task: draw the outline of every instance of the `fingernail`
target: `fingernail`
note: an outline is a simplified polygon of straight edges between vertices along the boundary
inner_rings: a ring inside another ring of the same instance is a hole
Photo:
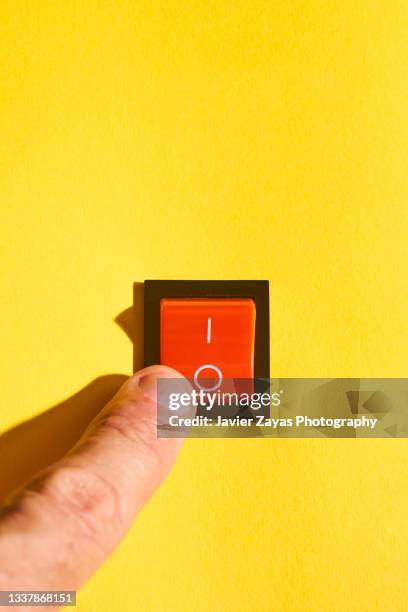
[[[150,374],[145,376],[143,375],[139,381],[139,386],[145,396],[146,396],[153,401],[156,402],[157,398],[157,385],[158,377],[154,375]]]
[[[165,384],[168,383],[170,388],[181,393],[190,393],[192,388],[188,380],[184,378],[166,377],[162,377],[152,374],[148,374],[141,377],[139,381],[139,387],[145,395],[154,401],[157,401],[158,381],[160,380],[163,386],[162,389],[165,390]]]

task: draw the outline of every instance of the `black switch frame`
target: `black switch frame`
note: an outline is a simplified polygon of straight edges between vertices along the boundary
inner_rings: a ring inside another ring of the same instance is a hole
[[[162,298],[251,298],[255,301],[256,313],[254,363],[254,378],[269,378],[270,371],[269,338],[269,281],[265,280],[145,280],[144,285],[144,366],[160,364],[160,302]]]

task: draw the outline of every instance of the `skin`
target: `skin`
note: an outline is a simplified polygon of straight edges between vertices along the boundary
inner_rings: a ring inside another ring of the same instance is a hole
[[[182,377],[178,372],[163,366],[152,366],[137,373],[128,379],[113,398],[90,424],[77,444],[60,462],[49,467],[15,495],[9,504],[0,511],[0,590],[77,590],[96,570],[110,554],[127,532],[135,516],[165,478],[172,466],[183,442],[180,438],[158,439],[156,432],[157,413],[156,390],[157,378]],[[23,608],[27,610],[50,609],[36,606]]]

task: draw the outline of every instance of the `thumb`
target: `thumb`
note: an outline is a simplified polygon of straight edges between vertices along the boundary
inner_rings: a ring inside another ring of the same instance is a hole
[[[21,491],[10,507],[4,512],[0,522],[0,589],[63,589],[74,590],[90,576],[109,554],[127,531],[135,515],[163,480],[173,464],[182,443],[181,438],[157,439],[157,378],[182,378],[175,370],[162,366],[151,366],[129,378],[114,397],[89,426],[78,443],[64,459],[48,469]]]

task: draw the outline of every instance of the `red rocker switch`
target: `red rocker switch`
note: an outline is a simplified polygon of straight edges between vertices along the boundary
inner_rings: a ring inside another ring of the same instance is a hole
[[[193,379],[199,387],[199,379],[218,379],[217,387],[224,378],[254,378],[254,355],[256,310],[254,300],[249,298],[161,298],[160,303],[160,362],[179,371],[187,378]]]

